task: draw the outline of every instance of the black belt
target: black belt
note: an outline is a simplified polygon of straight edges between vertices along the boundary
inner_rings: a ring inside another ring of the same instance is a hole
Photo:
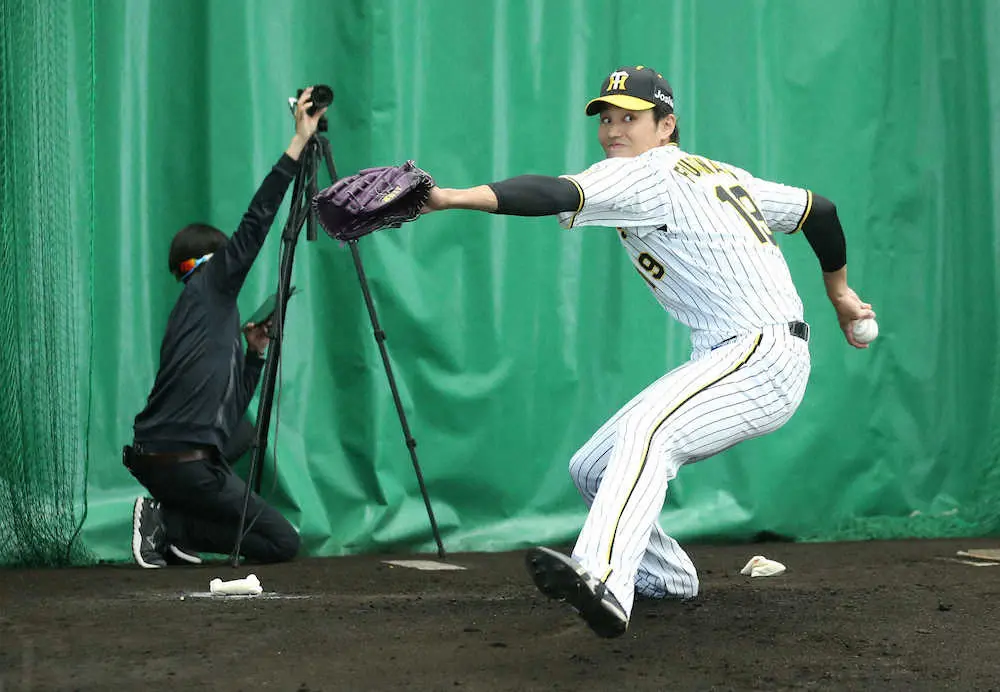
[[[204,460],[210,461],[215,459],[215,451],[211,449],[193,449],[175,452],[147,452],[141,453],[131,446],[124,446],[123,451],[123,465],[128,468],[132,468],[137,465],[143,466],[173,464]]]
[[[800,321],[793,321],[788,323],[788,326],[790,334],[807,342],[809,339],[809,326],[807,323]],[[713,346],[711,350],[714,350],[735,340],[738,336],[733,336],[724,340]]]
[[[807,342],[809,341],[809,335],[810,331],[809,326],[807,323],[800,321],[794,321],[788,323],[790,334]]]

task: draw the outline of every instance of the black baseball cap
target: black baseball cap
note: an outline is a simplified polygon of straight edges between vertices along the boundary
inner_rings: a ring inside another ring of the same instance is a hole
[[[673,113],[674,103],[672,89],[666,79],[652,68],[640,65],[619,67],[608,76],[603,83],[600,96],[587,103],[586,112],[589,117],[600,112],[603,102],[629,110],[648,110],[657,105],[664,105]]]

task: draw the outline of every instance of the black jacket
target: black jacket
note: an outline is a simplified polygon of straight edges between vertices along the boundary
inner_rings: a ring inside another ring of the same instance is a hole
[[[236,231],[224,246],[189,278],[168,319],[160,351],[160,366],[145,409],[136,416],[134,423],[134,442],[159,446],[161,450],[210,445],[221,449],[249,404],[258,382],[264,361],[254,356],[247,359],[244,353],[237,297],[248,273],[262,246],[289,185],[300,164],[284,154],[263,181]]]

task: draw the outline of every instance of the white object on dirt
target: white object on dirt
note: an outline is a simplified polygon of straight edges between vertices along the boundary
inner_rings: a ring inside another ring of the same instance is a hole
[[[425,571],[434,571],[463,570],[467,568],[458,565],[429,560],[387,560],[383,563],[393,566],[412,568]]]
[[[969,550],[960,550],[955,553],[959,556],[973,558],[978,560],[993,561],[1000,562],[1000,549],[971,549]]]
[[[754,577],[765,577],[778,575],[786,571],[786,567],[782,563],[768,559],[762,555],[758,555],[751,558],[751,559],[740,572],[743,575]]]
[[[210,581],[210,590],[212,594],[231,595],[259,595],[263,590],[259,580],[255,575],[251,574],[245,578],[227,581],[217,578]]]

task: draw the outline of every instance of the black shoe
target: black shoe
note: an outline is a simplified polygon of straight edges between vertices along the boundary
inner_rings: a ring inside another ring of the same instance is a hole
[[[551,598],[565,601],[574,607],[595,633],[602,637],[613,638],[624,634],[628,626],[628,617],[620,604],[604,583],[589,573],[572,558],[543,547],[528,550],[526,557],[526,565],[538,589],[545,595]]]
[[[169,562],[199,565],[203,563],[202,557],[195,551],[185,548],[180,547],[175,544],[169,544],[165,556]]]
[[[161,515],[159,503],[148,498],[136,498],[133,511],[133,526],[132,551],[135,562],[143,568],[152,569],[165,567],[167,564],[162,554],[166,546],[166,530]]]

